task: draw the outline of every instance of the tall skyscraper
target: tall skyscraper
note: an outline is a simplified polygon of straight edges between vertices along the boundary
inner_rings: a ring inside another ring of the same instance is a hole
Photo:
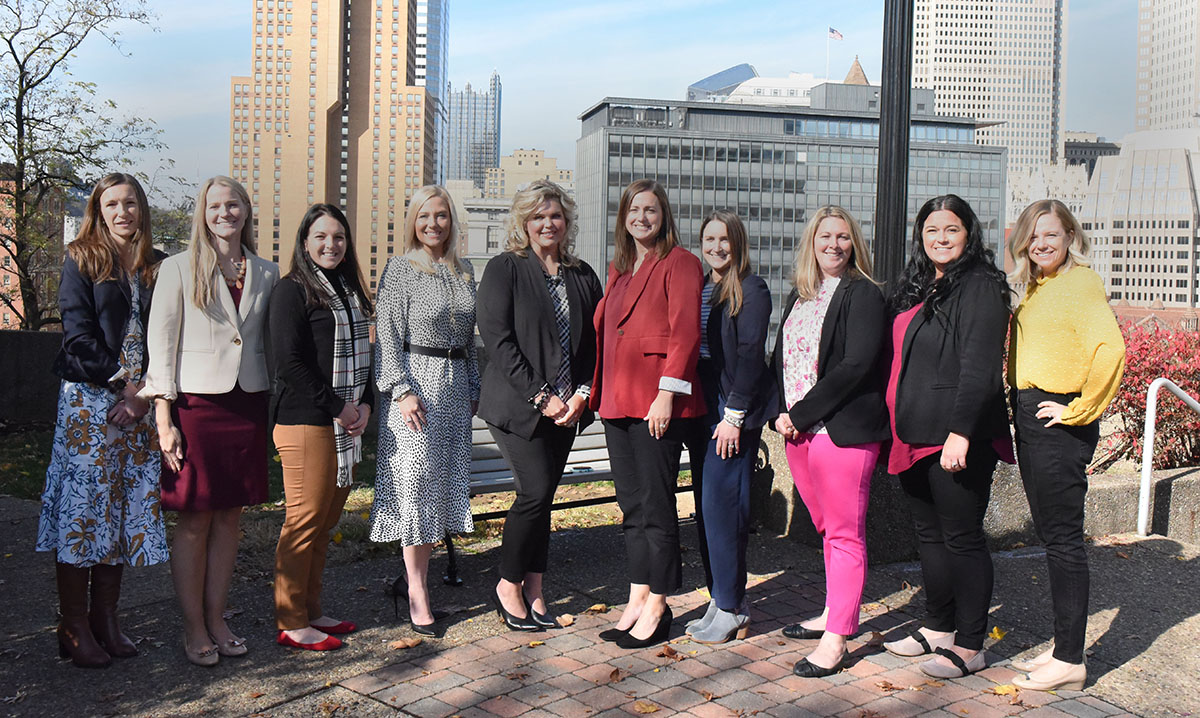
[[[448,123],[447,97],[449,92],[447,66],[448,28],[449,13],[448,0],[417,0],[416,57],[416,85],[425,87],[430,96],[430,103],[434,116],[434,130],[433,135],[436,161],[435,182],[444,183],[448,153],[447,141]]]
[[[915,0],[913,51],[913,85],[935,89],[937,114],[973,117],[981,124],[976,135],[978,143],[1007,147],[1009,173],[1057,161],[1062,155],[1062,121],[1067,11],[1068,0]]]
[[[501,106],[501,81],[497,72],[492,72],[487,91],[476,92],[468,82],[464,90],[449,92],[449,158],[446,175],[447,181],[469,179],[482,191],[486,187],[486,169],[498,166],[500,156]]]
[[[1191,128],[1200,126],[1200,42],[1197,37],[1200,3],[1195,0],[1138,0],[1138,51],[1136,117],[1136,130]]]
[[[253,75],[231,78],[231,175],[243,183],[252,196],[259,255],[283,262],[285,271],[294,246],[296,230],[308,205],[324,201],[342,207],[349,219],[363,269],[373,290],[387,258],[398,251],[406,200],[415,189],[434,180],[434,113],[425,87],[416,85],[416,0],[376,0],[370,2],[339,0],[254,0]]]

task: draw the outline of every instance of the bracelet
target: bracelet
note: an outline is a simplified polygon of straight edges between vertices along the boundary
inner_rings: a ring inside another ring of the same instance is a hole
[[[723,421],[738,429],[743,428],[745,417],[745,411],[737,411],[727,408],[724,410]]]

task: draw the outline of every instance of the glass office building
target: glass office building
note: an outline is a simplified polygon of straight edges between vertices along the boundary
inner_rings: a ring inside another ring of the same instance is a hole
[[[775,298],[775,321],[790,287],[791,265],[808,216],[824,204],[845,206],[861,223],[868,243],[876,241],[874,221],[878,144],[878,87],[829,85],[814,88],[814,103],[828,107],[776,107],[615,98],[606,98],[581,114],[582,134],[577,143],[576,196],[581,216],[577,252],[603,276],[612,254],[612,239],[621,191],[635,179],[653,177],[666,187],[684,246],[699,255],[699,227],[706,213],[721,207],[735,210],[747,224],[753,270],[766,280]],[[933,115],[928,91],[915,90],[912,99],[931,110],[913,115],[908,190],[909,221],[928,198],[947,193],[959,194],[975,208],[985,228],[985,241],[999,254],[1003,240],[1005,149],[976,145],[974,120]],[[908,245],[911,229],[902,236],[884,239]]]
[[[449,123],[448,142],[448,158],[445,177],[447,181],[460,180],[471,180],[480,191],[486,188],[486,169],[499,166],[500,150],[502,86],[498,73],[493,71],[486,91],[475,91],[468,82],[463,90],[450,90],[448,112]]]

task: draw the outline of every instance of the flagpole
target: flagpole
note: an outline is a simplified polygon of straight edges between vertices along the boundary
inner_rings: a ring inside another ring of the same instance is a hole
[[[830,33],[827,28],[826,47],[826,69],[825,78],[827,82],[829,78],[830,54]]]

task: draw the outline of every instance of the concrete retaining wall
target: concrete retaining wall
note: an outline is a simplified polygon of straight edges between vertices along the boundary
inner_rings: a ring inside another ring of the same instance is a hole
[[[757,523],[811,546],[821,546],[807,510],[794,488],[779,434],[766,430],[760,450],[759,466],[752,488],[752,513]],[[867,519],[867,540],[870,562],[885,563],[915,559],[917,552],[911,517],[898,479],[880,468],[873,477]],[[1151,532],[1189,543],[1200,543],[1200,468],[1156,472],[1153,479]],[[1038,544],[1017,467],[1000,463],[994,475],[990,505],[984,522],[992,550]],[[1137,507],[1140,479],[1136,474],[1118,474],[1092,476],[1085,508],[1085,532],[1092,536],[1136,531]]]
[[[53,361],[61,346],[63,336],[57,332],[4,331],[0,332],[0,424],[17,425],[39,422],[53,422],[55,418],[57,396],[60,380],[51,370]]]

